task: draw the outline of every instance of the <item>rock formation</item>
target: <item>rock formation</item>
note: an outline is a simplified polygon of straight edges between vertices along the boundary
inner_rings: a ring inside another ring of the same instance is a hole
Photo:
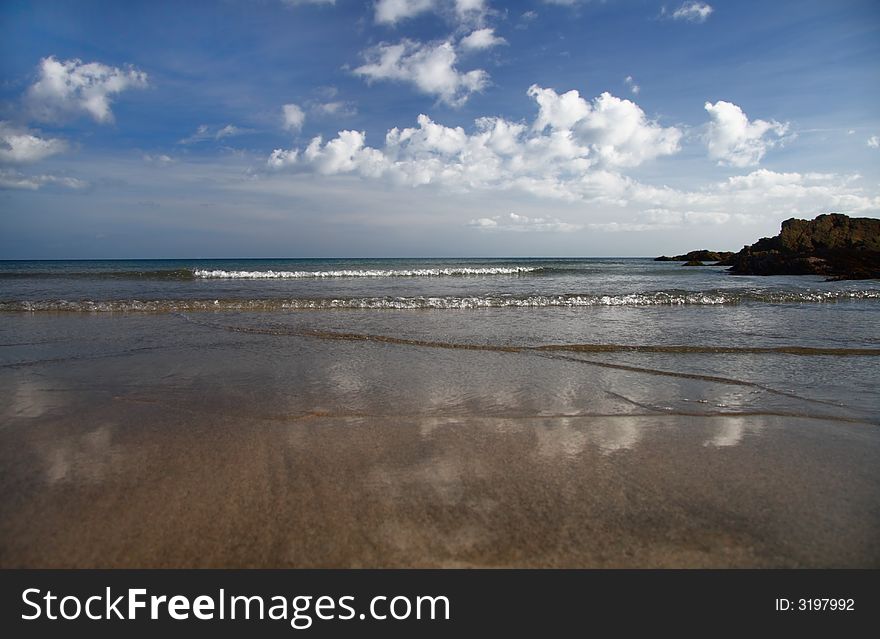
[[[662,256],[655,258],[655,261],[673,261],[696,262],[723,262],[733,256],[734,252],[721,252],[706,250],[705,249],[692,251],[688,253],[671,257],[667,256]]]
[[[866,218],[851,218],[842,214],[828,214],[819,216],[812,221],[792,218],[783,222],[780,234],[771,238],[763,238],[750,246],[746,246],[730,259],[731,273],[757,275],[799,275],[810,274],[821,275],[834,279],[857,279],[880,278],[880,219]]]

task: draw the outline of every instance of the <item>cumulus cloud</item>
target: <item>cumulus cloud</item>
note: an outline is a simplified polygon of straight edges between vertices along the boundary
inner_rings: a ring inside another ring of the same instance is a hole
[[[700,23],[705,22],[714,10],[712,6],[706,3],[697,1],[689,1],[682,4],[669,15],[672,19]],[[666,9],[664,8],[662,13],[666,14]]]
[[[479,229],[493,231],[538,232],[569,232],[582,229],[583,225],[564,222],[556,218],[536,217],[531,217],[510,212],[507,216],[496,216],[479,218],[471,220],[467,225]]]
[[[283,127],[287,130],[299,132],[301,130],[305,120],[305,114],[301,107],[293,103],[283,105],[282,109]]]
[[[382,43],[364,52],[365,64],[354,69],[354,73],[365,78],[369,81],[396,81],[411,84],[420,92],[434,96],[453,106],[461,106],[472,93],[480,91],[488,84],[488,75],[482,68],[464,72],[460,71],[456,68],[457,54],[451,42],[446,41],[438,43],[420,43],[405,39],[397,44]]]
[[[420,114],[414,127],[389,129],[382,145],[369,145],[364,131],[342,131],[330,140],[314,137],[305,149],[276,149],[266,161],[269,169],[335,175],[353,175],[407,187],[434,187],[448,192],[491,191],[515,191],[539,198],[591,204],[603,212],[619,210],[618,218],[582,226],[595,231],[632,231],[744,222],[775,216],[811,216],[831,210],[858,213],[880,211],[880,196],[864,190],[857,175],[773,172],[762,168],[690,191],[644,183],[623,174],[625,169],[678,151],[683,132],[649,119],[636,103],[604,93],[590,100],[573,91],[561,93],[534,85],[528,92],[538,111],[530,121],[513,121],[498,117],[478,118],[471,129],[446,126]],[[487,230],[573,230],[558,219],[538,216],[527,218],[489,215],[472,219],[469,225]],[[726,158],[753,158],[757,153],[733,135],[734,143],[724,146]],[[781,129],[783,125],[771,124],[770,129],[758,124],[758,130]],[[746,132],[757,124],[746,119]]]
[[[0,162],[8,164],[30,164],[65,151],[67,147],[66,143],[61,139],[40,137],[37,133],[25,128],[16,127],[5,121],[0,121]]]
[[[868,138],[867,143],[868,147],[876,149],[880,147],[880,137],[875,135]]]
[[[750,121],[740,107],[730,102],[719,101],[714,104],[706,102],[705,107],[710,116],[710,122],[705,136],[709,157],[718,161],[718,163],[738,167],[757,165],[768,150],[777,144],[789,130],[789,124],[775,121],[754,120]]]
[[[622,99],[605,92],[590,102],[582,99],[576,90],[560,95],[551,89],[543,89],[534,84],[528,91],[540,105],[539,113],[534,129],[541,131],[548,127],[557,132],[571,131],[573,141],[590,146],[593,156],[606,165],[617,166],[636,166],[647,160],[678,152],[682,132],[674,127],[663,127],[653,121],[649,121],[641,108],[631,100]]]
[[[481,50],[508,43],[505,39],[494,34],[494,29],[490,28],[483,28],[475,30],[467,36],[462,39],[460,43],[461,47],[467,50]]]
[[[401,20],[410,18],[432,9],[434,4],[433,0],[378,0],[374,7],[374,18],[377,23],[394,24]]]
[[[79,190],[88,187],[88,183],[82,180],[76,178],[43,174],[41,175],[26,175],[18,171],[12,170],[4,170],[0,169],[0,189],[29,190],[37,190],[46,185],[52,185],[66,188]]]
[[[224,127],[213,128],[208,125],[200,125],[193,134],[181,140],[177,143],[186,145],[208,141],[218,141],[228,137],[238,136],[248,132],[247,130],[228,123]]]
[[[28,90],[25,99],[32,118],[43,121],[56,121],[85,113],[99,123],[112,122],[111,103],[113,96],[131,88],[142,88],[147,86],[148,79],[147,74],[132,67],[123,69],[109,66],[97,62],[85,63],[78,59],[60,61],[51,56],[41,60],[39,67],[39,78]]]
[[[496,117],[476,119],[473,132],[468,133],[461,127],[447,127],[422,114],[418,118],[416,127],[388,130],[382,149],[367,146],[365,132],[343,131],[327,143],[315,137],[304,151],[275,149],[266,163],[273,169],[289,167],[326,174],[353,173],[366,177],[385,177],[396,183],[412,186],[439,184],[458,190],[485,188],[519,189],[541,196],[574,200],[604,196],[615,179],[609,171],[618,167],[636,166],[648,160],[678,151],[681,131],[649,120],[636,104],[604,93],[590,102],[574,91],[559,96],[554,90],[532,86],[528,93],[538,104],[538,113],[532,125]]]
[[[384,151],[367,146],[363,132],[346,131],[325,144],[320,138],[314,139],[305,152],[277,149],[267,162],[272,168],[311,171],[326,175],[353,174],[368,178],[382,178],[403,186],[433,185],[451,192],[479,189],[516,190],[540,198],[587,203],[606,215],[614,210],[613,219],[583,225],[590,230],[608,232],[671,229],[698,225],[711,226],[732,222],[749,223],[780,216],[812,217],[822,212],[837,211],[859,214],[880,212],[880,196],[862,188],[860,176],[811,173],[783,173],[760,169],[689,191],[643,183],[612,169],[583,170],[574,163],[546,154],[526,160],[522,155],[528,130],[525,125],[512,125],[502,120],[484,119],[477,133],[469,135],[459,128],[442,127],[423,116],[418,129],[390,130]],[[474,218],[469,225],[486,230],[576,230],[553,218],[532,218],[530,222],[502,215]]]
[[[299,156],[299,149],[293,149],[289,150],[281,149],[275,149],[270,155],[267,161],[267,166],[273,169],[281,169],[285,167],[295,165]]]
[[[480,24],[488,12],[487,0],[378,0],[374,5],[374,18],[376,23],[394,25],[400,21],[415,17],[423,13],[430,11],[441,14],[462,24]]]
[[[559,96],[554,89],[544,89],[532,84],[527,93],[535,99],[539,106],[539,114],[533,125],[534,130],[542,131],[549,127],[559,130],[571,129],[576,123],[583,120],[589,115],[591,108],[588,102],[581,98],[578,90],[571,90]]]

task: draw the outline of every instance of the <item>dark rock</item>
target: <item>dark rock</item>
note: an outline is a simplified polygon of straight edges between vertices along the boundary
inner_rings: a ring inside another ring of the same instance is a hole
[[[682,265],[683,266],[705,266],[704,262],[703,262],[699,260],[691,260]]]
[[[716,262],[715,266],[732,266],[735,258],[737,254],[733,252],[723,252],[721,258]]]
[[[664,256],[657,257],[654,261],[705,261],[718,262],[729,258],[735,254],[732,252],[718,252],[703,249],[692,251],[688,253],[672,257]]]
[[[810,274],[821,275],[834,279],[866,279],[880,278],[880,219],[866,218],[851,218],[842,214],[825,214],[811,220],[789,219],[782,223],[780,234],[774,237],[761,239],[750,246],[746,246],[730,259],[730,272],[734,274],[769,275],[799,275]]]

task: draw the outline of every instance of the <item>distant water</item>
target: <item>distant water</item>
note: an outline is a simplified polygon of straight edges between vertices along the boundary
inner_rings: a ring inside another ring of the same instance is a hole
[[[164,312],[242,310],[350,309],[458,309],[546,307],[813,304],[833,302],[863,302],[865,308],[880,307],[880,283],[873,281],[828,283],[817,277],[757,277],[729,276],[723,267],[683,267],[678,263],[658,262],[648,259],[381,259],[58,261],[0,261],[0,311]]]

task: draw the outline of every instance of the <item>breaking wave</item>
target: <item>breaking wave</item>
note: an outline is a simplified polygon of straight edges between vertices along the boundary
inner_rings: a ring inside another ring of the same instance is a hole
[[[880,300],[880,289],[843,291],[757,292],[730,291],[686,292],[666,291],[617,295],[570,294],[562,295],[525,295],[443,296],[320,298],[215,299],[123,300],[74,300],[0,301],[0,311],[13,312],[133,312],[156,313],[211,311],[265,311],[298,310],[365,309],[388,310],[457,310],[503,308],[593,307],[628,306],[714,306],[747,303],[830,303],[860,300]]]
[[[393,269],[366,269],[311,271],[235,271],[198,269],[194,271],[194,277],[205,279],[302,279],[415,277],[472,276],[495,275],[514,275],[544,271],[544,267],[455,267],[451,268]]]

